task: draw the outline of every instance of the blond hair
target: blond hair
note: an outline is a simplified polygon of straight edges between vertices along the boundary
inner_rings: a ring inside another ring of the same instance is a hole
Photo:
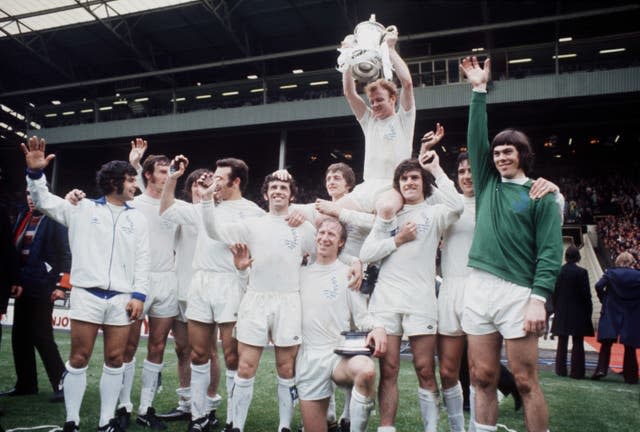
[[[633,265],[636,261],[634,257],[628,252],[621,252],[617,257],[615,261],[615,266],[618,267],[629,267]]]

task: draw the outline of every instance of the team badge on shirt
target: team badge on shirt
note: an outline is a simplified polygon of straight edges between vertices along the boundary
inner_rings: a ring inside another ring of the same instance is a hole
[[[284,241],[286,246],[290,249],[294,249],[297,247],[299,240],[297,231],[293,228],[291,228],[291,239],[285,239]]]
[[[323,289],[323,293],[325,298],[330,300],[334,300],[337,298],[338,292],[338,284],[337,279],[335,275],[332,275],[331,278],[330,287],[327,287]]]
[[[422,233],[427,232],[431,224],[430,218],[426,212],[422,211],[421,213],[420,211],[420,218],[421,216],[423,222],[421,223],[416,223],[416,229],[417,233]]]
[[[519,213],[523,212],[527,210],[529,206],[530,199],[526,191],[522,191],[518,193],[518,198],[512,202],[512,206],[513,210],[517,213]]]

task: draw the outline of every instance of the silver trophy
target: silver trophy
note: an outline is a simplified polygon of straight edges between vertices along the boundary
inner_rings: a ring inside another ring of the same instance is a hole
[[[338,70],[343,72],[349,69],[356,80],[363,83],[371,82],[383,76],[388,80],[392,79],[391,63],[389,57],[388,47],[385,41],[385,36],[389,33],[397,33],[396,26],[390,26],[386,28],[381,24],[377,22],[373,13],[369,20],[360,23],[355,27],[353,35],[347,36],[338,50],[341,54],[338,59]]]
[[[373,350],[371,347],[366,345],[366,338],[369,332],[367,331],[344,331],[340,333],[344,338],[342,344],[334,349],[334,353],[345,356],[352,356],[361,355],[372,356]]]

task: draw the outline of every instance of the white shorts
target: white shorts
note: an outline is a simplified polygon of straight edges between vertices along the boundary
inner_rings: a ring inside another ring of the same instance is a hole
[[[295,292],[284,293],[247,291],[242,298],[238,313],[238,320],[236,326],[236,337],[239,342],[255,346],[267,346],[270,339],[275,346],[285,347],[299,345],[301,341],[301,305],[299,293]]]
[[[101,324],[117,326],[123,326],[130,325],[131,321],[126,311],[126,307],[131,298],[131,293],[121,293],[107,299],[95,295],[83,288],[75,287],[71,290],[70,299],[70,311],[69,315],[71,319],[81,321],[97,324]]]
[[[375,204],[380,195],[389,190],[393,189],[392,180],[378,179],[374,179],[365,181],[355,186],[355,187],[348,195],[353,201],[357,203],[363,212],[371,213],[375,211],[376,207]]]
[[[331,377],[333,372],[344,357],[338,355],[334,353],[331,347],[324,349],[311,349],[305,350],[304,347],[297,353],[296,364],[296,386],[300,400],[318,400],[329,398],[334,392],[334,385]]]
[[[438,334],[449,336],[460,336],[464,335],[461,323],[464,306],[464,291],[467,277],[456,276],[444,278],[439,291],[438,300]]]
[[[221,323],[236,322],[238,318],[238,310],[242,294],[239,277],[237,273],[224,273],[198,270],[193,275],[189,291],[187,306],[186,317],[191,320],[209,324],[214,322]]]
[[[187,323],[188,321],[187,317],[186,316],[187,302],[188,301],[178,300],[178,307],[179,311],[177,317],[176,315],[175,320],[183,323]]]
[[[150,272],[149,284],[149,288],[144,308],[144,313],[152,317],[162,318],[173,317],[177,316],[179,313],[177,293],[178,283],[175,272]]]
[[[522,337],[526,335],[523,328],[524,320],[524,309],[530,297],[531,289],[514,284],[482,270],[473,269],[469,276],[465,287],[464,306],[462,321],[462,326],[465,333],[472,335],[483,335],[498,332],[506,339],[513,339]]]
[[[436,317],[423,314],[412,314],[390,313],[372,312],[375,327],[383,327],[388,335],[397,336],[401,336],[405,333],[408,337],[424,335],[435,335],[438,329]]]

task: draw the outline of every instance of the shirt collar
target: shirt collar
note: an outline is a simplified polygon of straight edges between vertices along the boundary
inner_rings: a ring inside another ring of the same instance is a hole
[[[106,196],[102,196],[94,200],[97,204],[104,205],[108,204],[107,203]],[[126,203],[128,202],[124,202],[124,206],[126,210],[129,210],[134,208],[130,206]]]

